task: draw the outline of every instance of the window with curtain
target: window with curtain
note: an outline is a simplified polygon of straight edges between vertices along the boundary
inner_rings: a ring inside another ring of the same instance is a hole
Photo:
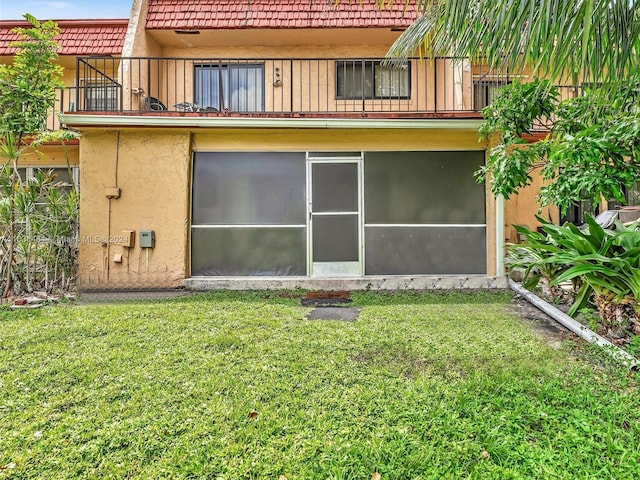
[[[492,79],[486,79],[482,80],[477,80],[473,82],[474,105],[474,111],[482,111],[483,109],[491,104],[501,88],[511,83],[512,82],[500,79],[490,80]]]
[[[363,60],[345,60],[336,62],[336,84],[337,88],[336,95],[338,99],[408,99],[410,95],[410,67],[409,62],[400,67],[393,67],[382,65],[381,61]]]
[[[220,111],[226,109],[237,112],[264,112],[264,66],[260,64],[218,64],[216,65],[195,65],[195,101],[202,108],[210,108]]]

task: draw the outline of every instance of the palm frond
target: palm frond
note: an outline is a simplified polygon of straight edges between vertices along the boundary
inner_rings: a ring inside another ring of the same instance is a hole
[[[402,60],[412,55],[465,57],[486,59],[491,68],[506,67],[515,70],[530,70],[535,74],[546,74],[558,79],[592,81],[618,80],[640,65],[640,8],[636,0],[418,0],[423,15],[401,35],[388,52],[388,58]]]

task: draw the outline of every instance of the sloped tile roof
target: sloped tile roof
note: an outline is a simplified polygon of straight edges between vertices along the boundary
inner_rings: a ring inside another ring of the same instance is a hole
[[[121,54],[128,24],[128,19],[101,20],[60,20],[56,21],[60,29],[60,33],[55,39],[59,45],[58,55],[117,55]],[[0,55],[13,55],[16,49],[8,47],[11,42],[22,39],[11,31],[16,27],[31,27],[27,21],[0,21]]]
[[[276,29],[315,28],[375,28],[408,27],[417,16],[416,0],[396,0],[382,7],[378,6],[375,0],[292,0],[149,0],[149,8],[146,23],[146,29],[229,29],[252,28]]]

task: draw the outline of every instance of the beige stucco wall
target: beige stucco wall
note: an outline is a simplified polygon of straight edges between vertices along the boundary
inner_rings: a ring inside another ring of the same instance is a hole
[[[505,242],[512,243],[519,243],[518,235],[513,225],[519,225],[534,230],[541,225],[536,218],[536,214],[557,224],[559,223],[559,209],[555,206],[547,206],[543,208],[540,205],[537,197],[544,183],[540,174],[539,168],[531,172],[532,181],[530,185],[524,188],[519,189],[517,195],[513,195],[509,199],[505,201],[504,214],[504,224]]]
[[[384,29],[349,29],[336,31],[318,30],[312,36],[309,31],[295,32],[267,31],[243,31],[241,38],[236,31],[204,31],[197,35],[178,35],[171,31],[146,31],[131,22],[130,26],[131,48],[122,52],[123,56],[156,57],[123,61],[119,79],[123,86],[125,109],[144,109],[144,95],[157,98],[171,110],[176,103],[194,102],[194,61],[189,59],[201,59],[212,62],[243,59],[264,65],[264,111],[299,111],[360,112],[362,101],[336,99],[335,74],[336,65],[334,59],[382,59],[399,33]],[[436,110],[440,111],[471,110],[473,106],[473,70],[468,62],[457,63],[449,60],[415,60],[411,62],[410,80],[411,94],[409,99],[393,100],[393,109],[397,111]],[[368,111],[388,111],[391,103],[387,100],[366,100]],[[228,41],[227,35],[235,36],[239,42],[234,44]],[[340,37],[343,43],[333,43]],[[288,59],[306,59],[292,62]],[[274,86],[276,78],[281,81]],[[262,40],[255,39],[257,34]]]
[[[179,287],[189,275],[190,175],[193,151],[297,151],[320,150],[342,151],[368,150],[483,150],[475,131],[447,130],[403,130],[223,129],[195,130],[131,129],[118,132],[100,129],[85,129],[80,150],[81,163],[80,274],[79,285],[81,289],[139,288]],[[495,221],[493,201],[487,192],[487,254],[489,275],[495,275]],[[140,229],[153,229],[156,235],[156,247],[148,251],[139,248],[139,233]],[[135,246],[129,249],[121,245],[122,230],[136,230]],[[116,186],[121,189],[121,198],[108,200],[107,189]],[[122,263],[113,262],[116,254],[123,254]]]
[[[84,289],[172,287],[181,285],[185,275],[187,238],[189,217],[190,133],[186,131],[148,131],[134,130],[121,132],[98,130],[84,131],[81,144],[80,247],[80,271],[79,288]],[[139,232],[143,229],[155,230],[155,249],[144,250],[139,247]],[[135,230],[135,246],[131,248],[122,247],[122,230]],[[121,188],[120,198],[107,199],[107,190],[114,187]],[[112,260],[116,254],[122,254],[122,264]]]

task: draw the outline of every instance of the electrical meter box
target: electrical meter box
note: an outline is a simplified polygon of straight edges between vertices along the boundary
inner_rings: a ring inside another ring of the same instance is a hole
[[[139,235],[139,244],[140,248],[154,248],[155,244],[155,232],[152,230],[140,230]]]

